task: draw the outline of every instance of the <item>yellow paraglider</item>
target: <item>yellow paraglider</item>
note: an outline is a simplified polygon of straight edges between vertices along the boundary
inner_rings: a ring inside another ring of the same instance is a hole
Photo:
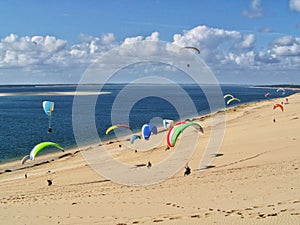
[[[229,105],[232,101],[236,101],[240,102],[240,99],[234,97],[230,99],[229,99],[226,104]]]

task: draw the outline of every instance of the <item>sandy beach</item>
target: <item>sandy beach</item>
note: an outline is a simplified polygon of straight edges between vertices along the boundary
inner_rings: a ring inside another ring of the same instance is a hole
[[[59,152],[53,154],[40,156],[33,162],[27,163],[21,166],[20,161],[0,164],[0,224],[12,225],[55,224],[73,225],[78,224],[116,225],[143,224],[279,224],[300,225],[300,110],[300,94],[295,94],[289,97],[289,104],[284,105],[286,111],[272,110],[273,105],[282,101],[282,99],[275,99],[247,104],[227,109],[226,114],[226,129],[221,148],[209,169],[199,170],[199,161],[210,138],[210,115],[194,120],[203,125],[205,132],[198,140],[196,150],[189,161],[189,165],[192,170],[191,174],[183,177],[184,167],[172,177],[162,182],[148,186],[128,186],[116,183],[106,178],[102,177],[89,166],[78,149],[69,150],[63,153]],[[106,146],[115,158],[133,167],[146,164],[149,159],[154,165],[172,154],[172,149],[165,151],[166,143],[162,142],[159,147],[150,152],[135,152],[116,141]],[[83,151],[90,151],[97,149],[100,145],[91,145]],[[184,138],[192,142],[192,134],[187,133]],[[53,184],[48,187],[46,179],[52,179]],[[163,138],[166,132],[161,132],[156,138]]]

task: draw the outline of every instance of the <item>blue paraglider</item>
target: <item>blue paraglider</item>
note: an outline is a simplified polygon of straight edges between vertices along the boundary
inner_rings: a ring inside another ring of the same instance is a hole
[[[51,132],[52,131],[51,124],[51,119],[54,109],[54,102],[48,101],[43,101],[43,103],[42,103],[45,114],[48,116],[48,132]]]
[[[142,128],[142,133],[143,139],[148,140],[149,140],[149,139],[152,133],[153,134],[157,134],[157,127],[155,125],[149,124],[151,125],[147,124],[144,124]]]
[[[133,135],[131,139],[131,144],[133,144],[136,139],[140,139],[142,138],[138,135]]]

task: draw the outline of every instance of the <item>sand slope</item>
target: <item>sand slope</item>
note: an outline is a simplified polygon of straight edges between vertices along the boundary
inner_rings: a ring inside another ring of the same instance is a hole
[[[197,150],[189,161],[193,174],[183,177],[184,169],[171,178],[161,183],[149,186],[132,187],[114,183],[98,174],[86,164],[81,154],[75,150],[70,151],[68,155],[58,159],[61,154],[42,156],[35,163],[43,163],[37,166],[25,165],[23,169],[19,168],[18,162],[0,165],[0,224],[139,224],[300,224],[300,218],[300,106],[300,94],[289,97],[290,104],[285,105],[285,113],[272,109],[273,104],[281,99],[248,104],[227,110],[226,132],[221,148],[210,169],[198,170],[199,162],[209,139],[210,129],[209,116],[203,122],[206,134],[199,139]],[[117,142],[107,147],[115,157],[131,165],[144,164],[150,159],[154,164],[169,156],[172,151],[165,151],[165,143],[154,151],[142,153],[136,153],[124,146],[120,149]],[[53,185],[48,187],[46,179],[53,179]],[[24,178],[24,173],[28,173],[28,179]],[[7,169],[12,169],[12,172],[3,172]],[[87,149],[97,148],[96,144]],[[276,118],[275,124],[272,118]]]

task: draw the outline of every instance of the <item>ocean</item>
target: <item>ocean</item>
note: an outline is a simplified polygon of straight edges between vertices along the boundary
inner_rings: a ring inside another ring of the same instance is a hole
[[[76,146],[72,124],[72,109],[74,96],[70,95],[37,95],[40,93],[50,93],[71,92],[77,90],[75,85],[53,85],[49,86],[0,86],[0,163],[20,159],[25,155],[37,144],[44,141],[53,141],[68,149]],[[170,102],[162,98],[149,95],[138,100],[129,111],[129,124],[134,132],[140,131],[142,125],[156,118],[156,122],[165,119],[179,120],[182,116]],[[106,129],[112,125],[111,120],[111,112],[114,101],[118,95],[124,88],[126,84],[108,84],[101,90],[108,93],[99,96],[97,102],[95,109],[95,123],[101,140],[107,140],[114,137],[114,132],[110,132],[109,135],[105,135]],[[286,90],[284,95],[273,88],[257,88],[248,86],[234,85],[221,85],[222,92],[225,94],[229,93],[240,99],[241,103],[237,102],[233,102],[230,106],[256,101],[264,100],[272,98],[285,97],[296,92],[291,90]],[[210,113],[209,105],[202,89],[195,85],[182,84],[181,86],[186,92],[196,107],[197,113],[201,115]],[[43,112],[42,103],[46,100],[55,102],[55,107],[51,121],[52,132],[48,134],[48,116]],[[175,90],[169,88],[163,85],[153,85],[153,88],[160,88],[156,90],[159,96],[172,96],[176,98],[180,98]],[[136,85],[135,98],[138,99],[139,93],[144,93],[146,88],[142,85]],[[187,119],[190,115],[190,112],[187,108],[183,114]],[[3,96],[3,93],[10,93],[10,96]],[[271,93],[268,97],[264,97],[267,92]],[[121,108],[118,113],[123,113]],[[86,140],[92,143],[94,140]]]

